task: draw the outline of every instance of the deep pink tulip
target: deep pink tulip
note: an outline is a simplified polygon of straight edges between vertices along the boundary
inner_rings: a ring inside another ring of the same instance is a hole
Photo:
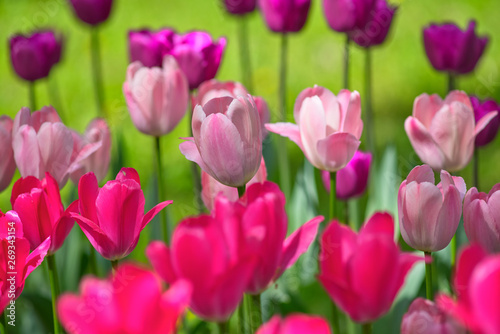
[[[79,163],[81,167],[73,171],[70,175],[71,180],[77,185],[80,177],[89,172],[93,172],[97,176],[98,181],[102,181],[107,175],[111,158],[111,132],[105,120],[101,118],[95,118],[88,125],[83,135],[81,135],[74,131],[73,136],[75,148],[73,153],[81,151],[81,149],[87,145],[95,143],[101,143],[101,146],[93,153]]]
[[[141,62],[143,66],[152,67],[161,67],[163,62],[163,57],[171,51],[174,45],[174,39],[176,35],[175,31],[170,29],[162,29],[156,32],[147,30],[129,31],[128,35],[129,51],[130,62],[132,63],[137,61]]]
[[[193,31],[182,35],[176,35],[174,39],[174,46],[170,52],[176,59],[180,67],[184,72],[188,80],[191,91],[197,87],[203,82],[214,78],[219,68],[224,52],[226,44],[226,40],[223,36],[215,42],[210,35],[203,31]]]
[[[80,295],[68,293],[61,296],[57,303],[58,316],[68,334],[90,333],[99,334],[118,334],[122,333],[135,334],[176,334],[179,320],[183,315],[190,300],[191,290],[190,284],[184,281],[179,281],[172,285],[164,293],[162,283],[155,274],[134,264],[127,263],[118,267],[116,273],[103,280],[89,276],[85,277],[80,284]]]
[[[230,13],[236,15],[244,15],[254,11],[256,7],[257,1],[258,0],[222,0],[224,3],[226,10]]]
[[[0,156],[2,157],[0,161],[0,192],[6,189],[9,185],[12,179],[16,169],[16,164],[14,159],[14,155],[12,147],[12,136],[13,120],[9,117],[3,114],[0,118]]]
[[[466,187],[464,180],[460,177],[452,177],[447,171],[441,170],[441,182],[435,186],[434,172],[429,165],[422,165],[412,169],[407,178],[400,184],[398,195],[398,212],[401,234],[406,243],[415,249],[427,252],[434,252],[445,248],[450,242],[458,227],[462,212],[462,201],[465,195]]]
[[[388,213],[376,213],[365,223],[358,235],[348,227],[334,221],[324,230],[320,243],[321,250],[319,259],[320,273],[318,279],[336,304],[355,321],[361,323],[367,323],[371,322],[388,312],[398,292],[402,286],[408,272],[415,263],[424,259],[411,254],[401,252],[394,240],[394,221]]]
[[[417,298],[412,303],[409,308],[407,313],[403,317],[401,327],[401,334],[466,334],[466,330],[463,327],[431,301],[423,298]]]
[[[485,249],[491,252],[500,252],[500,183],[494,186],[488,194],[479,191],[474,187],[469,190],[466,195],[464,200],[463,215],[465,232],[469,241],[473,243],[479,243]]]
[[[372,158],[372,154],[368,152],[356,151],[356,152],[350,162],[343,168],[336,173],[336,195],[338,199],[346,200],[360,196],[365,192],[368,182]],[[330,178],[330,172],[326,171],[322,171],[322,180],[327,192],[330,192],[331,181]]]
[[[474,112],[468,96],[462,91],[451,91],[444,101],[437,95],[422,94],[415,99],[413,110],[413,115],[408,117],[405,122],[405,130],[415,151],[422,161],[436,170],[444,169],[451,172],[463,169],[469,162],[473,155],[475,138],[498,113],[492,111],[486,115],[476,124],[474,120]]]
[[[294,117],[297,124],[287,123],[266,124],[266,128],[270,131],[289,138],[300,147],[311,164],[319,169],[334,172],[344,168],[354,155],[359,146],[363,125],[361,118],[361,106],[359,93],[355,91],[341,90],[337,96],[327,89],[319,86],[312,88],[307,88],[300,93],[296,100],[294,108]]]
[[[33,176],[39,179],[44,178],[47,171],[58,183],[61,189],[66,183],[69,177],[70,173],[79,168],[82,161],[101,147],[102,142],[90,143],[79,148],[75,146],[72,131],[63,124],[56,111],[53,107],[47,106],[31,114],[29,108],[22,108],[17,114],[15,118],[12,132],[13,136],[13,140],[12,144],[16,163],[22,177]]]
[[[364,28],[368,23],[375,4],[376,0],[323,0],[323,9],[327,22],[332,29],[338,32],[349,32],[358,29]]]
[[[47,172],[45,178],[40,180],[32,176],[25,177],[20,179],[14,184],[10,200],[13,208],[18,214],[23,224],[24,237],[29,241],[31,251],[36,248],[50,236],[50,246],[48,252],[50,255],[59,249],[70,232],[74,224],[74,220],[69,213],[77,209],[76,203],[72,204],[65,212],[61,199],[58,185],[55,179]]]
[[[500,112],[500,106],[494,100],[490,99],[484,101],[480,101],[476,96],[471,96],[470,98],[473,108],[475,120],[477,124],[483,117],[487,116],[491,112],[496,110],[497,114],[486,126],[483,130],[478,133],[475,139],[475,146],[477,147],[484,146],[494,140],[497,134],[500,127],[500,115],[497,113]]]
[[[173,201],[167,201],[159,203],[144,215],[145,198],[141,186],[139,176],[136,170],[132,168],[122,168],[115,179],[107,182],[103,187],[99,188],[96,176],[92,173],[88,173],[80,178],[78,189],[79,198],[78,203],[80,214],[72,213],[71,215],[77,222],[95,249],[105,258],[111,260],[118,260],[128,255],[136,247],[141,230],[164,208]]]
[[[88,24],[93,26],[98,25],[107,20],[110,14],[113,4],[113,0],[69,0],[77,17],[82,21]]]
[[[259,0],[258,5],[266,24],[271,31],[279,33],[285,33],[298,32],[303,28],[307,20],[311,1],[309,0]]]
[[[488,37],[480,37],[475,34],[475,21],[470,21],[467,30],[463,31],[453,23],[448,23],[440,25],[432,24],[423,30],[423,37],[425,49],[428,58],[434,68],[439,71],[450,72],[456,74],[465,74],[474,70],[488,43]]]
[[[255,334],[301,334],[305,333],[324,334],[332,334],[328,322],[322,317],[303,314],[292,314],[283,319],[282,319],[277,315],[273,316],[269,321],[261,326]]]
[[[194,110],[192,122],[193,138],[187,138],[188,141],[181,143],[179,147],[188,160],[196,162],[202,169],[221,183],[233,187],[242,186],[249,182],[259,169],[262,157],[262,135],[261,126],[257,109],[252,97],[248,95],[247,97],[240,96],[236,98],[224,97],[212,99],[203,106],[197,105]]]
[[[163,67],[150,67],[142,66],[140,62],[135,62],[129,65],[127,71],[127,79],[123,85],[123,90],[130,115],[134,124],[139,131],[149,135],[158,137],[171,132],[184,116],[187,109],[189,96],[188,83],[183,73],[180,69],[176,61],[172,56],[166,55],[163,60]]]

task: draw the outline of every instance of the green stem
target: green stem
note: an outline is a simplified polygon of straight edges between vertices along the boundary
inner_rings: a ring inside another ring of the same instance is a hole
[[[7,314],[7,310],[5,310],[2,315],[1,318],[1,323],[2,333],[7,334],[8,330],[8,323]]]
[[[456,76],[454,74],[450,73],[449,72],[448,81],[448,93],[456,89]]]
[[[237,187],[238,192],[238,196],[241,198],[244,194],[246,189],[246,187],[244,184],[243,186]]]
[[[339,320],[340,314],[336,305],[333,299],[331,304],[332,306],[332,325],[333,333],[340,333],[340,329]]]
[[[60,328],[57,316],[56,302],[60,292],[59,287],[59,282],[56,263],[55,258],[53,254],[46,256],[48,266],[50,286],[51,286],[52,303],[53,319],[54,333],[56,334],[60,333]]]
[[[477,188],[479,191],[479,148],[477,147],[476,146],[474,150],[473,161],[473,186]]]
[[[347,35],[345,43],[344,53],[344,57],[343,62],[344,60],[343,69],[343,88],[348,89],[349,89],[349,58],[350,40],[349,36],[346,34]]]
[[[240,58],[243,81],[244,86],[248,89],[249,92],[253,94],[253,89],[251,63],[249,47],[248,28],[248,20],[247,15],[237,18],[238,24],[238,32],[240,52]]]
[[[362,333],[365,334],[371,334],[372,332],[372,324],[370,323],[364,323],[366,324],[362,324]]]
[[[229,320],[225,322],[218,322],[217,324],[219,332],[219,334],[226,334],[230,333],[229,330]]]
[[[372,99],[372,66],[371,51],[369,47],[365,51],[365,88],[365,94],[364,98],[365,104],[364,108],[366,115],[366,138],[368,150],[374,154],[375,152],[375,138],[373,118]]]
[[[115,275],[118,268],[119,260],[111,260],[112,272],[113,276]]]
[[[161,150],[161,137],[155,137],[155,145],[156,157],[158,184],[158,202],[161,202],[165,200],[164,195],[164,186],[162,169]],[[161,210],[160,215],[160,226],[162,233],[163,240],[166,244],[170,243],[169,235],[170,233],[170,229],[169,222],[167,218],[165,210]]]
[[[329,212],[329,216],[330,220],[332,220],[337,217],[336,216],[336,172],[330,172],[330,193]]]
[[[36,110],[36,98],[35,85],[35,81],[30,81],[29,84],[28,88],[30,108],[32,113]]]
[[[433,294],[432,273],[432,262],[428,263],[428,258],[432,259],[432,255],[431,252],[424,252],[424,253],[426,260],[425,268],[426,276],[426,297],[427,299],[432,301],[433,299]]]
[[[238,307],[237,313],[238,315],[238,333],[241,334],[245,333],[245,323],[246,321],[245,316],[245,312],[244,305],[245,307],[244,299],[243,299]]]
[[[88,243],[89,247],[89,263],[90,269],[92,274],[97,277],[98,275],[98,271],[96,257],[96,253],[94,247],[91,245],[93,244]]]
[[[191,171],[195,198],[195,202],[196,208],[199,213],[202,213],[204,209],[204,204],[201,197],[201,178],[200,171],[198,166],[195,162],[191,162]],[[188,132],[192,138],[193,135],[192,128],[193,107],[191,103],[193,91],[191,90],[188,104],[188,108],[187,112],[189,116],[189,122],[188,124],[189,128]]]
[[[255,333],[257,330],[262,324],[261,300],[261,295],[259,294],[255,294],[257,295],[250,295],[251,306],[252,326],[251,333]]]
[[[453,271],[455,266],[456,260],[457,247],[456,234],[455,234],[452,239],[450,244],[451,256],[451,263],[452,273]]]
[[[100,51],[99,32],[97,27],[92,27],[90,31],[91,43],[91,52],[92,72],[92,76],[94,89],[96,108],[99,117],[105,117],[103,108],[104,94],[102,76],[102,68],[100,55]]]
[[[347,225],[354,231],[356,230],[353,225],[353,224],[350,219],[349,214],[349,200],[345,200],[344,203],[344,212],[345,224]]]

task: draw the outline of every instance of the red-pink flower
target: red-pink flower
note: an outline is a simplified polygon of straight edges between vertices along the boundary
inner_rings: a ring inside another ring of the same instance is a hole
[[[408,272],[415,263],[424,259],[408,253],[402,253],[394,240],[394,222],[392,216],[386,213],[376,213],[365,223],[358,235],[348,227],[334,221],[324,230],[320,243],[321,250],[319,259],[320,273],[318,279],[336,304],[355,321],[361,323],[367,323],[372,322],[389,311],[396,295],[402,286]]]
[[[70,212],[76,210],[76,203],[73,204],[65,211],[61,200],[59,188],[55,179],[47,172],[44,178],[40,180],[32,176],[25,177],[20,179],[14,184],[10,200],[13,208],[18,214],[23,224],[24,237],[29,241],[31,251],[36,248],[50,236],[50,241],[49,254],[53,253],[59,249],[74,225],[74,219],[70,217]]]
[[[292,314],[283,319],[278,315],[274,316],[266,323],[261,326],[255,334],[302,334],[306,333],[317,334],[332,334],[328,323],[325,319],[318,316],[315,316],[303,314]]]
[[[115,179],[107,182],[103,187],[99,188],[96,176],[92,173],[88,173],[81,177],[78,187],[79,200],[78,205],[80,214],[72,213],[71,214],[96,250],[105,258],[111,260],[118,260],[128,255],[136,247],[141,230],[153,219],[156,214],[173,201],[167,201],[159,203],[144,215],[145,198],[141,186],[139,176],[136,170],[132,168],[122,168]]]
[[[88,333],[99,334],[174,334],[180,319],[183,315],[189,302],[191,291],[189,283],[182,281],[177,282],[164,292],[161,282],[155,274],[134,264],[127,263],[118,267],[115,274],[104,280],[89,276],[85,277],[80,284],[80,295],[67,293],[61,296],[57,303],[57,307],[59,318],[65,329],[70,334]]]
[[[12,134],[13,122],[11,118],[3,114],[0,118],[0,156],[2,157],[0,161],[0,192],[7,188],[9,185],[15,172],[16,168],[12,146]]]

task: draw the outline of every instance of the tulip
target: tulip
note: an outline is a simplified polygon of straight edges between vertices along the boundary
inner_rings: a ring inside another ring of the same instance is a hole
[[[156,32],[146,30],[130,31],[128,35],[129,48],[130,62],[132,63],[137,61],[141,62],[143,66],[152,67],[161,67],[163,62],[164,55],[171,51],[174,45],[174,39],[176,35],[175,31],[168,29],[163,29]]]
[[[481,57],[488,42],[488,37],[480,37],[475,34],[475,28],[476,22],[470,21],[466,31],[461,31],[459,27],[452,23],[448,23],[441,25],[432,24],[423,30],[423,38],[427,57],[434,68],[439,71],[449,72],[453,74],[465,74],[473,71],[480,57]]]
[[[332,29],[338,32],[349,32],[358,29],[362,29],[367,25],[370,20],[372,11],[377,0],[323,0],[323,9],[327,22]]]
[[[313,88],[308,88],[302,91],[297,98],[294,108],[294,117],[297,124],[287,123],[265,124],[268,130],[289,138],[300,147],[311,164],[320,169],[335,172],[345,167],[352,158],[359,146],[363,125],[361,118],[361,107],[359,93],[355,91],[341,90],[337,97],[329,90],[318,85]]]
[[[252,97],[249,95],[245,97],[241,96],[237,98],[226,97],[214,98],[203,106],[197,104],[193,113],[192,126],[194,138],[190,138],[179,146],[181,153],[185,155],[187,159],[196,163],[205,171],[221,183],[228,186],[237,187],[243,186],[253,178],[260,166],[262,155],[262,141],[261,126],[257,109]]]
[[[82,21],[87,24],[94,26],[98,25],[107,20],[110,14],[113,2],[113,0],[69,0],[70,3],[77,17]]]
[[[304,26],[306,22],[310,6],[310,0],[259,0],[258,4],[266,24],[271,31],[279,33],[299,32]]]
[[[223,0],[226,10],[230,13],[236,15],[244,15],[254,11],[256,7],[257,0]]]
[[[423,298],[417,298],[412,303],[409,308],[407,313],[403,317],[401,327],[401,334],[466,334],[466,330],[452,318],[431,301]]]
[[[334,221],[324,230],[320,243],[320,255],[319,259],[320,273],[318,279],[335,303],[355,321],[359,323],[369,323],[388,312],[398,292],[402,286],[408,272],[415,263],[424,259],[408,253],[402,253],[394,241],[394,223],[392,217],[386,213],[376,213],[365,223],[358,235],[348,227]]]
[[[50,246],[48,250],[48,255],[52,254],[59,249],[70,232],[74,224],[74,219],[70,218],[70,213],[76,209],[75,205],[71,206],[65,211],[61,199],[58,185],[55,179],[47,172],[45,178],[40,180],[32,176],[25,177],[18,180],[13,187],[10,201],[13,209],[17,212],[23,224],[24,237],[29,241],[31,251],[35,249],[50,236]]]
[[[476,124],[479,123],[482,118],[488,115],[491,111],[496,111],[497,115],[488,123],[484,129],[477,134],[475,141],[475,147],[485,146],[496,138],[500,125],[500,118],[498,114],[500,110],[500,106],[492,99],[486,100],[482,102],[475,96],[471,96],[470,98],[472,106],[473,106],[474,116]]]
[[[16,169],[16,164],[14,159],[14,155],[12,147],[12,134],[13,122],[11,118],[3,114],[0,118],[0,155],[2,158],[0,161],[0,192],[6,189],[9,185],[12,179]]]
[[[444,169],[450,171],[462,170],[469,162],[473,155],[475,138],[498,113],[494,112],[488,113],[475,124],[473,109],[469,97],[462,91],[451,91],[444,101],[437,95],[422,94],[415,99],[413,110],[413,116],[408,117],[405,122],[405,129],[412,145],[417,154],[423,162],[429,165],[436,170]]]
[[[292,314],[283,319],[282,319],[277,315],[273,316],[269,321],[260,327],[256,334],[297,334],[304,333],[327,334],[331,334],[331,331],[327,321],[322,317],[303,314]]]
[[[122,168],[115,179],[107,182],[102,188],[98,188],[98,182],[94,173],[90,172],[80,178],[78,189],[79,198],[78,205],[80,214],[72,212],[71,217],[75,219],[95,249],[105,258],[112,261],[118,260],[128,255],[136,247],[141,230],[164,208],[173,201],[166,201],[158,204],[144,215],[145,200],[137,171],[132,168]]]
[[[217,41],[213,41],[211,36],[207,33],[202,31],[194,31],[181,35],[176,35],[174,39],[174,47],[170,52],[176,59],[180,67],[185,74],[188,80],[190,90],[195,89],[203,82],[214,78],[218,70],[224,51],[226,44],[226,38],[221,38]]]
[[[89,333],[103,333],[158,334],[163,333],[172,334],[176,333],[177,324],[184,313],[189,302],[191,291],[190,285],[184,281],[177,282],[164,292],[161,282],[155,274],[134,264],[128,263],[118,267],[116,274],[102,280],[94,277],[88,276],[83,279],[80,285],[80,295],[68,293],[61,296],[57,303],[58,314],[61,321],[68,334]]]
[[[29,36],[17,35],[10,38],[10,53],[12,65],[17,75],[23,79],[29,81],[33,81],[47,77],[53,65],[59,62],[61,56],[62,42],[62,36],[57,34],[52,31],[38,31]]]

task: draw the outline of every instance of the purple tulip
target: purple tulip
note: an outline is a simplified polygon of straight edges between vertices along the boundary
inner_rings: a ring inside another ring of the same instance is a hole
[[[475,141],[475,147],[484,146],[493,141],[497,134],[500,126],[500,118],[498,113],[486,126],[482,131],[477,134]],[[473,107],[475,120],[477,124],[486,114],[492,111],[500,112],[500,107],[494,100],[490,99],[481,102],[478,98],[474,96],[470,96],[471,103]]]
[[[107,20],[110,14],[113,2],[112,0],[69,0],[76,14],[80,20],[88,24],[93,26],[98,25]]]
[[[348,32],[365,27],[370,20],[370,14],[375,4],[375,0],[323,0],[323,8],[326,19],[330,27],[337,32]]]
[[[255,10],[257,0],[223,0],[224,2],[225,7],[228,12],[235,15],[244,15],[251,12]]]
[[[259,7],[263,15],[268,28],[274,32],[282,33],[297,32],[301,30],[306,22],[310,6],[310,0],[259,0]]]
[[[40,31],[34,33],[30,36],[16,35],[10,39],[10,52],[12,64],[15,71],[22,79],[29,81],[34,81],[48,76],[53,65],[60,61],[62,46],[62,35],[57,35],[52,31]]]
[[[149,30],[130,31],[128,35],[129,39],[129,48],[130,62],[140,61],[144,66],[151,67],[162,67],[163,56],[171,51],[174,45],[175,31],[170,29],[162,29],[157,32],[147,31]]]
[[[488,37],[478,37],[475,33],[475,21],[470,21],[466,31],[461,31],[454,23],[448,23],[441,25],[433,24],[423,30],[423,34],[425,49],[427,55],[432,65],[436,70],[450,72],[457,74],[465,74],[473,71],[488,42]]]

